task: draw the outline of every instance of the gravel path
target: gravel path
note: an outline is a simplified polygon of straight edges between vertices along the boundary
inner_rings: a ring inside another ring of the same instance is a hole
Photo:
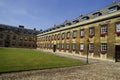
[[[104,61],[92,59],[89,59],[90,64],[81,66],[73,67],[60,68],[50,69],[43,70],[29,71],[22,72],[8,73],[0,74],[0,80],[120,80],[120,63],[117,63],[108,61]],[[60,55],[62,56],[74,58],[81,60],[85,60],[85,58],[82,58],[77,56],[62,54]],[[55,55],[59,55],[61,54],[57,54]]]

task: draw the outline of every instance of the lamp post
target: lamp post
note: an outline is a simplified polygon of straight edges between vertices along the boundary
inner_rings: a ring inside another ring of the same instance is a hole
[[[87,52],[86,61],[87,65],[89,63],[88,60],[88,56],[89,44],[89,39],[87,39]]]

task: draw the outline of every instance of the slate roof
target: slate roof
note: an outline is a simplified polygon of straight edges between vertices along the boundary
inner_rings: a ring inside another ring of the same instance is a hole
[[[111,13],[116,11],[109,11],[113,9],[113,8],[117,8],[116,12],[117,11],[120,10],[120,1],[116,1],[118,2],[113,2],[113,3],[107,6],[100,9],[94,11],[85,15],[81,15],[78,17],[72,20],[65,20],[62,24],[56,25],[55,25],[52,27],[46,30],[45,30],[42,32],[40,33],[43,33],[53,30],[63,27],[64,27],[75,24],[79,22],[80,22],[91,19],[104,15],[110,14]]]

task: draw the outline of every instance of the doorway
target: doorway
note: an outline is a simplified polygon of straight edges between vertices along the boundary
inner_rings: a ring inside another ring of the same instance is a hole
[[[116,45],[115,48],[115,62],[119,62],[120,60],[120,45]]]
[[[53,45],[53,52],[56,52],[56,45]]]

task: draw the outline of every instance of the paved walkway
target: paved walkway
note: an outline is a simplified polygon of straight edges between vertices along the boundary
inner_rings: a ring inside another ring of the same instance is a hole
[[[38,70],[34,71],[29,71],[21,72],[11,73],[1,74],[0,76],[0,80],[120,80],[120,63],[117,63],[109,61],[104,61],[92,59],[89,59],[89,62],[91,62],[87,65],[80,66],[74,67],[58,68],[54,69]],[[62,54],[54,54],[57,55],[73,58],[81,60],[85,60],[87,59],[77,56]]]

